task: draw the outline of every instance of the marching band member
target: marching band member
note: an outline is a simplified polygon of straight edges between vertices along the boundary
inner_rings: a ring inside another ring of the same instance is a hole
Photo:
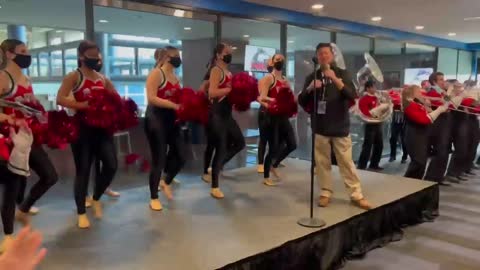
[[[434,156],[432,158],[426,174],[425,179],[432,181],[437,182],[441,185],[448,186],[449,184],[445,183],[445,174],[447,169],[451,134],[451,114],[445,113],[440,115],[438,119],[429,127],[429,136],[428,145],[432,147]],[[445,81],[444,74],[440,72],[436,72],[430,75],[429,80],[431,87],[426,94],[426,96],[438,99],[443,99],[446,95],[447,86]],[[437,100],[431,101],[433,111],[434,110],[443,105],[444,102]]]
[[[389,162],[392,162],[396,160],[397,144],[399,140],[402,148],[402,156],[401,163],[403,164],[407,162],[408,155],[405,144],[405,127],[404,114],[402,110],[401,103],[401,99],[399,100],[393,100],[393,112],[391,124],[391,128],[390,147],[390,157]]]
[[[411,160],[404,176],[411,178],[422,179],[424,175],[429,152],[429,147],[428,143],[429,137],[429,126],[437,120],[439,116],[448,110],[447,105],[440,105],[432,112],[428,113],[426,107],[419,101],[422,99],[421,88],[414,85],[405,88],[402,92],[402,105],[405,116],[406,127],[405,134],[405,141],[408,153]]]
[[[223,43],[220,43],[215,47],[211,61],[211,67],[209,82],[209,91],[208,89],[209,98],[214,101],[211,108],[210,117],[207,128],[214,143],[215,152],[212,167],[211,196],[217,199],[223,199],[224,195],[219,187],[219,175],[224,165],[245,147],[245,140],[239,127],[232,115],[232,106],[229,102],[227,96],[231,90],[231,80],[232,76],[227,66],[232,62],[232,50],[230,46]]]
[[[76,170],[74,186],[74,195],[77,208],[78,220],[77,224],[79,228],[85,229],[90,227],[90,222],[86,214],[86,201],[88,189],[88,184],[91,172],[91,167],[95,161],[101,162],[100,172],[95,179],[94,191],[92,205],[94,212],[94,216],[98,219],[103,218],[103,210],[100,200],[105,191],[111,183],[116,173],[118,164],[116,152],[112,134],[104,129],[90,126],[85,122],[80,123],[79,137],[77,141],[71,144]],[[77,111],[77,113],[81,113],[89,108],[89,101],[92,97],[92,91],[116,91],[112,82],[108,79],[98,72],[102,66],[102,60],[99,48],[94,42],[85,40],[80,43],[77,49],[79,69],[70,73],[64,78],[57,95],[57,103],[62,106]],[[74,99],[70,98],[73,92]]]
[[[175,74],[175,69],[180,67],[181,61],[179,50],[175,47],[167,46],[166,48],[157,50],[155,54],[156,65],[147,78],[146,84],[148,103],[146,115],[145,130],[150,147],[152,158],[152,166],[149,178],[150,196],[150,208],[154,211],[158,211],[162,210],[162,206],[158,196],[158,190],[159,184],[167,199],[173,199],[172,191],[170,186],[174,178],[185,164],[184,149],[184,143],[181,134],[181,125],[176,122],[176,115],[175,111],[179,109],[179,105],[169,100],[169,97],[176,91],[180,91],[180,84],[179,80]],[[164,181],[160,179],[164,168],[166,173]]]
[[[268,186],[275,186],[276,184],[270,177],[270,171],[274,174],[277,179],[280,179],[277,169],[283,159],[285,159],[290,153],[296,149],[296,144],[295,135],[288,116],[280,115],[273,115],[268,112],[269,104],[278,95],[279,91],[285,91],[286,88],[290,89],[290,84],[282,74],[285,63],[285,59],[283,55],[279,54],[275,54],[272,59],[274,70],[259,81],[259,85],[260,95],[258,99],[262,106],[259,113],[263,113],[264,117],[263,122],[259,122],[259,126],[264,129],[268,146],[268,153],[265,158],[264,175],[264,184]]]
[[[0,76],[0,83],[2,87],[0,98],[10,101],[25,102],[38,102],[35,97],[30,79],[22,73],[22,69],[28,68],[31,63],[31,56],[25,44],[21,41],[13,39],[6,39],[0,46],[1,49],[7,58],[7,66]],[[47,153],[41,145],[36,145],[32,147],[29,159],[29,164],[33,171],[39,176],[39,180],[35,183],[26,197],[24,197],[26,191],[27,179],[22,177],[18,193],[17,202],[19,206],[19,210],[17,213],[17,219],[26,226],[30,223],[30,212],[34,204],[58,181],[58,176],[55,168]],[[4,113],[11,115],[15,115],[15,110],[10,108],[4,108]]]
[[[317,176],[319,180],[319,187],[321,191],[318,203],[319,207],[326,207],[330,204],[330,199],[333,193],[333,187],[331,171],[331,154],[332,146],[342,176],[349,193],[352,203],[361,208],[367,210],[373,208],[363,195],[360,180],[352,158],[352,145],[351,138],[349,134],[350,124],[350,117],[349,110],[350,104],[357,96],[355,88],[347,71],[339,68],[334,65],[334,56],[332,47],[330,43],[319,43],[316,49],[316,56],[320,65],[324,68],[316,71],[318,80],[314,80],[314,73],[312,73],[306,78],[304,87],[298,98],[299,103],[305,108],[311,103],[315,94],[318,99],[316,115],[311,114],[311,122],[315,121],[315,130],[311,130],[315,138],[315,163]]]
[[[379,165],[382,156],[383,146],[383,123],[365,123],[364,138],[362,149],[358,162],[358,169],[365,170],[370,159],[370,164],[369,169],[379,171],[384,170]],[[374,81],[366,81],[364,88],[366,93],[359,101],[359,108],[362,114],[366,116],[374,119],[382,115],[389,108],[389,104],[381,104],[378,97],[376,95],[376,87]],[[373,152],[371,151],[373,146]]]

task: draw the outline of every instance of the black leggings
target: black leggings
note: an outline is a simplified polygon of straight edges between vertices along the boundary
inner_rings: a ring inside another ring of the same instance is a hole
[[[358,162],[358,169],[366,169],[368,161],[370,161],[370,168],[377,168],[381,159],[382,155],[383,147],[383,124],[365,124],[364,133],[364,139],[360,156]]]
[[[264,178],[270,178],[270,169],[272,165],[276,169],[282,161],[293,151],[297,148],[296,140],[293,128],[290,123],[288,117],[271,116],[267,116],[269,119],[268,130],[267,134],[268,134],[267,140],[268,144],[268,153],[265,159],[264,174]]]
[[[225,116],[216,114],[212,114],[208,124],[208,128],[209,136],[211,136],[215,152],[213,159],[212,172],[212,188],[218,188],[218,177],[223,166],[245,147],[245,140],[241,131],[238,125],[231,115],[227,115]]]
[[[26,178],[22,178],[22,182],[21,180],[17,198],[17,203],[21,212],[27,213],[30,209],[52,186],[56,184],[58,180],[58,176],[56,172],[55,168],[48,155],[45,151],[42,146],[34,146],[31,150],[29,158],[29,165],[32,170],[39,176],[39,180],[34,184],[26,198],[24,198],[27,183]]]
[[[267,116],[266,112],[260,109],[258,113],[259,138],[258,147],[258,153],[257,160],[260,165],[264,164],[265,155],[267,142],[268,138],[268,129],[269,131]]]
[[[3,226],[4,234],[9,235],[13,234],[14,230],[14,224],[16,204],[15,203],[19,187],[21,181],[25,181],[25,177],[17,175],[13,173],[8,170],[5,164],[0,164],[0,184],[3,185],[3,197],[1,209],[1,215]]]
[[[426,166],[428,158],[428,126],[420,127],[413,124],[411,125],[407,124],[405,128],[405,140],[406,148],[411,160],[409,164],[406,172],[404,176],[409,178],[422,179],[425,173]]]
[[[204,155],[204,163],[203,172],[204,174],[208,174],[208,170],[211,165],[212,161],[212,158],[215,150],[214,143],[215,145],[214,138],[212,135],[212,132],[209,131],[209,126],[207,125],[205,129],[205,134],[207,139],[207,143]]]
[[[165,180],[166,184],[170,185],[174,178],[183,167],[185,163],[185,145],[182,137],[181,126],[175,123],[175,115],[173,111],[168,111],[165,109],[151,108],[147,108],[147,112],[145,122],[145,132],[150,146],[152,161],[152,166],[149,178],[149,186],[151,199],[158,199],[158,188],[162,173],[164,170],[166,175]]]
[[[112,135],[105,130],[86,126],[81,126],[78,140],[71,145],[76,169],[76,174],[74,186],[74,195],[78,214],[85,214],[85,200],[88,193],[88,186],[91,173],[92,164],[97,161],[101,162],[101,168],[99,174],[95,176],[95,181],[93,199],[97,202],[111,183],[117,170],[118,164],[116,152]]]
[[[392,159],[396,159],[397,145],[398,142],[400,138],[400,140],[403,152],[402,159],[402,160],[406,160],[408,155],[407,152],[405,144],[405,123],[403,122],[397,123],[393,121],[392,121],[391,125],[391,129],[390,146],[391,151],[390,152],[390,158]]]

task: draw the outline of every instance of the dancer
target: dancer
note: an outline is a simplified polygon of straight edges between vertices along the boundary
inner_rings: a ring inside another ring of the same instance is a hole
[[[437,107],[435,111],[428,113],[423,103],[421,103],[422,95],[420,87],[413,85],[405,88],[402,92],[402,106],[404,111],[406,124],[405,139],[407,150],[411,160],[404,176],[410,178],[423,179],[427,162],[429,150],[428,146],[429,134],[429,127],[440,115],[448,110],[448,106],[444,105]]]
[[[356,91],[348,72],[335,66],[333,50],[330,43],[319,43],[316,49],[316,57],[319,63],[322,68],[316,71],[318,80],[314,81],[315,75],[313,72],[306,78],[304,87],[298,98],[299,102],[303,107],[307,107],[314,99],[314,95],[317,95],[317,115],[311,114],[311,121],[315,123],[315,130],[312,131],[315,139],[315,164],[317,168],[316,172],[319,180],[319,187],[321,191],[318,203],[319,207],[326,207],[330,204],[330,199],[333,193],[333,187],[331,171],[331,151],[333,147],[338,165],[346,187],[347,187],[352,203],[361,208],[367,210],[373,208],[363,195],[360,180],[355,167],[352,157],[352,145],[351,138],[349,134],[350,122],[349,105],[357,96]]]
[[[451,141],[451,113],[442,113],[439,117],[429,128],[429,139],[428,143],[433,150],[433,155],[425,177],[425,179],[438,183],[444,186],[450,186],[445,181],[445,176],[447,169],[449,153],[449,149]],[[426,95],[427,97],[431,97],[441,99],[446,95],[447,86],[445,81],[444,74],[440,72],[435,72],[428,78],[431,86]],[[441,106],[444,102],[436,100],[431,102],[433,110]]]
[[[383,123],[365,123],[364,138],[362,149],[358,163],[358,169],[365,170],[370,159],[370,164],[369,168],[372,170],[380,171],[384,169],[379,166],[383,149]],[[367,93],[359,100],[359,108],[362,114],[369,117],[375,118],[387,109],[388,109],[388,104],[381,104],[376,94],[376,87],[374,81],[366,81],[364,88]],[[373,146],[373,152],[371,151]]]
[[[211,132],[209,132],[208,127],[208,123],[205,127],[205,136],[207,141],[206,148],[204,154],[204,162],[202,180],[208,183],[212,182],[212,175],[211,177],[212,167],[211,169],[212,158],[215,150],[214,146],[215,142]],[[209,93],[209,84],[211,68],[210,64],[209,64],[207,73],[205,75],[202,83],[200,87],[200,90],[205,92],[208,99]],[[211,99],[208,100],[211,102]]]
[[[185,163],[184,152],[184,143],[181,134],[181,125],[176,122],[176,113],[175,111],[179,109],[179,105],[169,100],[175,91],[180,91],[180,84],[179,80],[175,74],[175,69],[180,67],[182,62],[180,56],[179,50],[174,47],[168,46],[161,49],[157,49],[155,53],[156,66],[150,73],[147,78],[146,84],[148,104],[146,113],[145,126],[145,131],[150,148],[152,157],[152,166],[149,178],[150,196],[150,208],[154,211],[158,211],[162,210],[162,205],[158,196],[158,187],[160,186],[162,191],[169,200],[173,199],[173,194],[170,186],[173,179],[181,169]],[[161,180],[162,171],[165,170],[165,180]]]
[[[228,65],[232,62],[232,51],[231,46],[221,43],[215,47],[212,58],[210,63],[211,69],[209,81],[209,96],[213,101],[210,113],[210,117],[208,125],[208,135],[212,140],[215,149],[215,153],[213,158],[212,171],[211,195],[217,199],[225,198],[219,187],[219,174],[224,165],[245,147],[245,140],[239,127],[232,115],[232,106],[229,102],[227,96],[231,90],[231,74],[228,69]]]
[[[258,163],[257,168],[257,173],[264,173],[264,164],[267,141],[268,125],[266,117],[266,113],[265,108],[260,108],[258,112],[259,139],[258,145],[257,162]],[[274,70],[273,64],[273,60],[269,59],[267,66],[268,75],[271,74]],[[260,81],[259,83],[259,93],[261,97],[261,93],[260,87]],[[263,80],[265,78],[265,77],[261,79]],[[258,101],[262,104],[260,100]]]
[[[103,210],[100,200],[105,191],[111,183],[117,170],[117,157],[112,134],[104,129],[90,126],[83,122],[80,125],[79,137],[77,141],[71,144],[76,170],[74,186],[74,194],[78,217],[77,226],[82,229],[90,228],[90,222],[86,214],[86,199],[91,171],[91,167],[95,161],[101,162],[101,168],[99,173],[95,179],[94,191],[92,205],[94,212],[94,216],[98,219],[103,218]],[[75,110],[79,113],[88,109],[92,91],[113,91],[117,93],[111,81],[98,72],[102,66],[102,58],[98,47],[94,42],[85,40],[80,43],[77,51],[78,55],[78,69],[68,74],[64,79],[57,94],[57,103],[61,106]],[[72,93],[74,98],[70,98]]]
[[[31,63],[31,56],[26,45],[22,41],[14,39],[8,39],[3,41],[0,47],[7,59],[7,65],[0,77],[0,84],[10,86],[3,93],[0,98],[10,101],[25,102],[38,102],[35,97],[30,79],[22,73],[22,69],[28,68]],[[58,176],[52,162],[44,149],[40,144],[32,147],[31,153],[29,159],[29,164],[33,171],[39,176],[39,180],[35,183],[26,197],[25,196],[27,178],[21,178],[17,199],[18,208],[17,219],[24,225],[30,224],[30,211],[32,207],[58,180]],[[10,108],[4,108],[4,114],[15,115],[15,110]],[[33,214],[37,213],[39,209],[34,209]]]
[[[258,115],[263,114],[262,122],[259,121],[260,128],[263,129],[264,135],[268,144],[268,153],[265,158],[264,175],[264,184],[268,186],[275,186],[276,184],[269,176],[271,171],[277,179],[280,180],[280,176],[277,169],[281,161],[287,157],[290,153],[296,149],[296,142],[294,132],[289,120],[288,116],[270,114],[267,110],[271,101],[274,100],[280,90],[284,88],[290,88],[290,84],[282,74],[285,63],[285,57],[280,54],[275,54],[271,59],[274,69],[271,73],[260,80],[259,85],[260,95],[258,99],[262,106]]]
[[[2,205],[0,210],[4,233],[4,238],[0,246],[0,254],[8,250],[13,241],[15,210],[15,202],[19,186],[30,173],[29,164],[29,157],[33,140],[33,136],[30,129],[27,127],[25,122],[21,123],[17,122],[12,118],[2,114],[0,117],[0,122],[4,123],[7,122],[11,125],[19,125],[20,127],[18,133],[11,129],[10,134],[13,144],[13,148],[7,160],[0,160],[0,182],[3,186],[3,194]]]

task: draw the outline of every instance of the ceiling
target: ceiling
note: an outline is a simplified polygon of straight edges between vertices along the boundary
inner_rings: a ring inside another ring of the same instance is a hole
[[[316,4],[324,4],[324,10],[317,15],[374,25],[433,36],[467,43],[480,42],[480,20],[465,21],[464,18],[480,16],[480,0],[299,0],[295,1],[289,0],[246,0],[244,1],[308,13],[312,13],[311,5]],[[379,23],[375,23],[369,19],[374,16],[380,16],[384,19]],[[414,30],[416,25],[421,25],[426,28],[421,31]],[[453,37],[447,35],[451,32],[458,34]]]

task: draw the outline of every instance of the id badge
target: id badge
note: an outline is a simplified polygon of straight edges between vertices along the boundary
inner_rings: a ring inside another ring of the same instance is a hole
[[[318,100],[317,113],[317,114],[322,115],[326,113],[326,101],[324,101],[320,100],[319,102]]]

